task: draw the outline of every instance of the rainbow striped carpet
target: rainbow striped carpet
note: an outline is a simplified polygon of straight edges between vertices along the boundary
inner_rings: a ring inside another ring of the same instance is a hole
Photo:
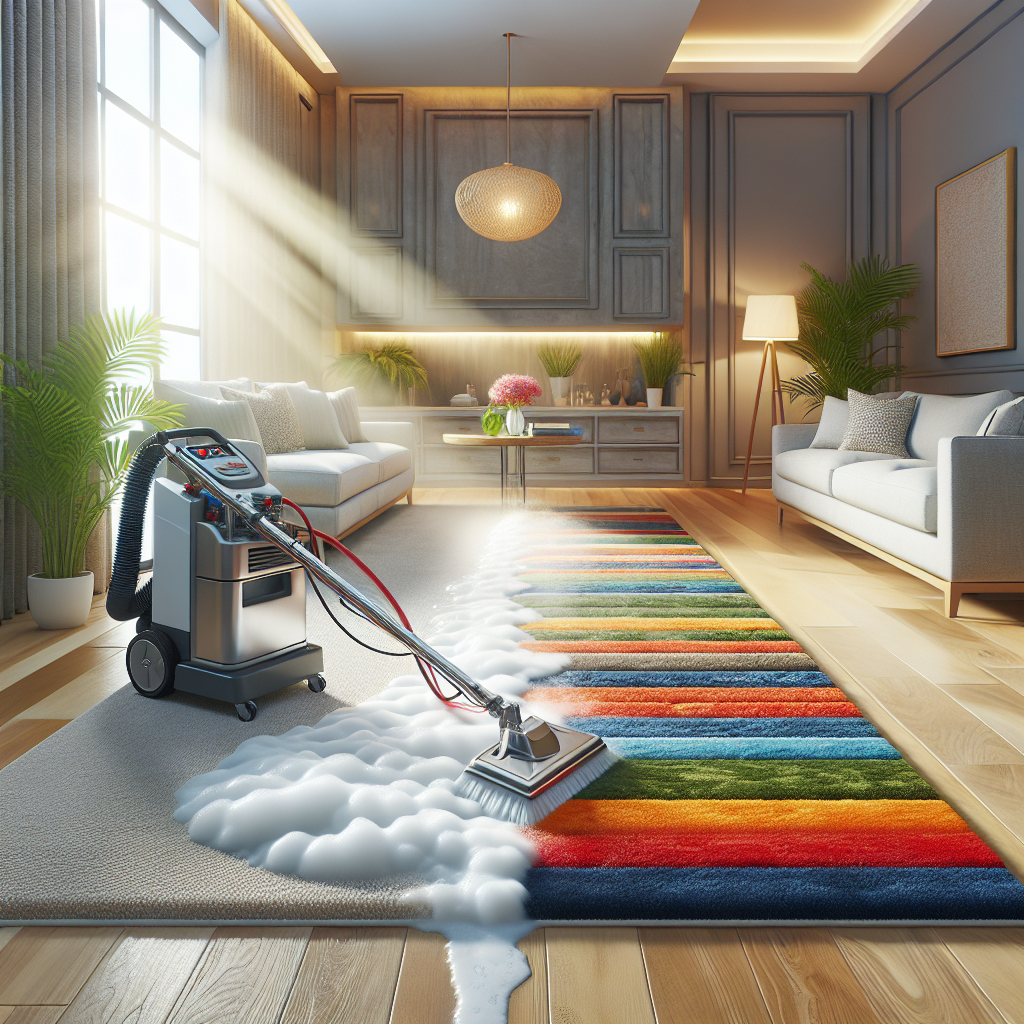
[[[532,830],[540,858],[528,877],[528,913],[537,920],[857,921],[1024,920],[1024,889],[993,852],[886,741],[767,613],[662,509],[575,509],[540,516],[526,536],[519,579],[530,586],[514,599],[545,617],[526,627],[532,650],[571,653],[573,668],[543,681],[524,696],[556,706],[570,726],[599,734],[625,759]]]

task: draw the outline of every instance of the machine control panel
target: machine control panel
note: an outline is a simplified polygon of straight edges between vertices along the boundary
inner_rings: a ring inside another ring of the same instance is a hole
[[[186,449],[196,460],[204,463],[204,467],[218,478],[241,482],[241,478],[246,478],[255,475],[255,471],[243,457],[220,446],[213,445],[209,446],[191,446]]]

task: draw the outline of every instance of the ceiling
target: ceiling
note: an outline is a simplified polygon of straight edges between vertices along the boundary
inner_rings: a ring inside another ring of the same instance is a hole
[[[492,86],[505,84],[505,43],[501,33],[514,31],[512,81],[517,86],[601,86],[650,87],[665,83],[712,91],[785,91],[886,92],[984,12],[993,0],[698,0],[584,0],[394,0],[378,5],[361,0],[240,0],[282,49],[295,51],[293,62],[320,91],[330,91],[336,82],[357,86]]]
[[[288,0],[291,8],[321,47],[346,85],[375,86],[504,86],[506,71],[504,31],[517,33],[521,38],[513,40],[513,83],[522,86],[655,86],[660,84],[696,7],[697,0],[403,0],[370,3],[365,0]]]

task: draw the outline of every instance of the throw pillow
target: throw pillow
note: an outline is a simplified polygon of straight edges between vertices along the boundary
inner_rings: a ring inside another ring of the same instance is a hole
[[[203,427],[215,429],[224,437],[230,439],[255,441],[262,444],[261,435],[252,411],[246,403],[208,398],[191,394],[162,382],[160,399],[185,406],[183,414],[183,425],[189,427]]]
[[[871,396],[848,389],[849,421],[839,449],[882,453],[898,458],[910,458],[906,446],[906,436],[919,399],[918,395],[907,395],[895,400],[877,401]]]
[[[153,380],[153,393],[156,398],[170,401],[170,399],[164,399],[161,393],[163,389],[169,387],[188,394],[219,401],[223,399],[220,390],[222,386],[245,391],[253,391],[252,381],[247,378],[239,378],[234,380],[214,381],[182,380],[171,379]]]
[[[284,385],[272,384],[261,392],[253,393],[222,387],[221,391],[225,399],[247,403],[257,424],[265,453],[271,455],[304,450],[303,433],[294,405]]]
[[[977,436],[1017,436],[1024,435],[1024,396],[999,406],[988,415],[977,432]]]
[[[306,450],[335,450],[348,448],[349,444],[335,414],[328,396],[323,392],[309,389],[305,382],[272,385],[260,384],[261,389],[265,390],[272,386],[285,389],[294,406],[300,424]]]
[[[817,431],[809,447],[816,448],[838,449],[841,444],[847,428],[849,415],[849,405],[847,401],[828,396],[825,400]],[[910,392],[883,392],[868,396],[877,401],[895,400]]]
[[[369,441],[362,429],[356,397],[355,388],[351,387],[327,394],[333,408],[342,431],[349,443],[366,442]]]

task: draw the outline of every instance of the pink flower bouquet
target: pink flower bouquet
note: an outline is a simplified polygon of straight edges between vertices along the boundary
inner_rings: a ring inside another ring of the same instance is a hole
[[[535,379],[527,375],[513,374],[505,374],[496,380],[489,390],[488,395],[491,405],[515,408],[531,404],[532,398],[541,396],[543,392],[541,387]]]

